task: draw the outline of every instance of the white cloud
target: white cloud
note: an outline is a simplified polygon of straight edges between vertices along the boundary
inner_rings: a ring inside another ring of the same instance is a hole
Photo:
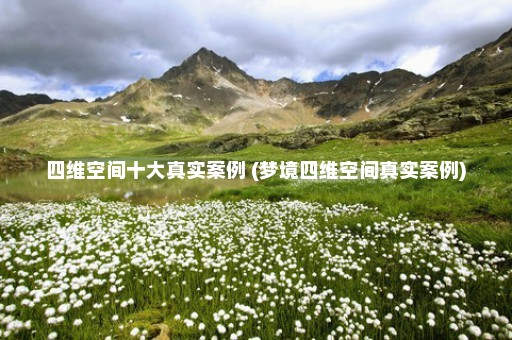
[[[203,46],[231,59],[241,66],[251,75],[258,78],[277,79],[283,76],[308,81],[322,72],[335,75],[356,71],[363,72],[375,68],[384,72],[383,66],[399,66],[421,74],[428,74],[481,45],[495,39],[510,27],[511,0],[507,0],[421,0],[317,0],[221,0],[201,1],[155,0],[150,2],[130,1],[75,0],[64,6],[60,0],[34,1],[13,0],[0,2],[0,66],[4,77],[0,87],[18,92],[39,90],[66,98],[82,94],[90,97],[89,84],[120,84],[127,85],[141,77],[155,78]],[[29,76],[17,74],[19,69],[31,71]],[[71,84],[78,89],[68,90],[63,84]]]
[[[35,77],[27,75],[23,76],[17,76],[13,74],[7,73],[0,73],[0,89],[7,89],[14,93],[20,94],[36,92],[37,84],[39,83]]]
[[[91,86],[78,84],[71,84],[64,82],[56,77],[45,77],[33,74],[19,74],[4,72],[0,72],[0,89],[7,89],[12,92],[19,95],[30,93],[44,93],[55,99],[70,100],[79,98],[89,101],[93,101],[98,97],[98,93],[91,89]],[[123,80],[107,81],[112,90],[102,95],[105,96],[112,94],[117,90],[123,89],[130,82],[124,78]]]
[[[434,46],[432,47],[425,47],[406,52],[405,52],[397,63],[397,67],[414,72],[415,73],[420,74],[424,76],[428,76],[432,74],[436,71],[440,69],[440,65],[438,65],[438,61],[441,49],[441,46]]]

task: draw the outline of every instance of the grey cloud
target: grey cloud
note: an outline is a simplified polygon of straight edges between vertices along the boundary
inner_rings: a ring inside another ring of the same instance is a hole
[[[266,69],[265,74],[277,78],[301,73],[306,68],[322,71],[326,69],[340,69],[364,71],[365,67],[378,59],[390,65],[406,51],[433,46],[441,46],[438,64],[442,65],[497,37],[509,28],[512,3],[501,0],[501,5],[489,5],[487,1],[479,0],[482,6],[503,6],[495,15],[472,21],[465,17],[452,17],[450,12],[428,13],[427,4],[439,4],[442,0],[420,1],[376,1],[381,4],[358,8],[352,16],[345,14],[344,6],[328,7],[334,3],[319,1],[314,14],[299,11],[312,3],[288,2],[292,7],[296,4],[308,5],[289,9],[281,5],[277,14],[264,9],[266,2],[225,0],[199,1],[146,1],[56,0],[10,0],[0,4],[0,71],[25,70],[78,85],[96,84],[123,79],[132,80],[142,77],[156,77],[204,45],[242,65],[247,65],[249,74],[260,78],[263,67],[257,65],[264,60],[276,66],[275,71]],[[133,58],[133,52],[142,52],[142,58]],[[346,6],[353,6],[353,2],[345,2]],[[468,2],[459,1],[461,6]]]

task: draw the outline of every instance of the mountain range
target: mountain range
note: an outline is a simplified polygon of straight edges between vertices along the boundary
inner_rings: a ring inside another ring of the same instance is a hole
[[[16,113],[22,111],[27,108],[39,104],[50,104],[56,102],[57,100],[52,99],[48,96],[43,94],[30,94],[18,96],[11,92],[4,90],[0,90],[0,119],[7,117]]]
[[[54,119],[58,121],[72,119],[89,120],[111,125],[143,125],[156,130],[170,129],[207,135],[219,135],[229,133],[261,133],[292,130],[304,126],[358,122],[380,117],[384,117],[408,107],[419,101],[442,97],[473,90],[483,86],[505,83],[512,80],[512,29],[495,41],[474,50],[455,62],[446,66],[428,78],[400,69],[380,73],[375,71],[349,74],[337,81],[301,83],[285,78],[274,81],[253,78],[231,61],[203,47],[185,60],[181,65],[171,68],[159,78],[153,79],[142,78],[135,83],[107,98],[90,102],[57,102],[44,95],[17,96],[6,91],[0,91],[0,125],[9,125],[41,118]]]

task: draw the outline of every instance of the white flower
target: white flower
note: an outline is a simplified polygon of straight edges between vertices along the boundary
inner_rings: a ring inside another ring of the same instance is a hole
[[[51,332],[48,336],[48,340],[52,340],[57,338],[58,336],[57,332]]]
[[[84,303],[83,300],[78,300],[73,304],[73,308],[77,308],[82,307]]]
[[[57,311],[61,314],[66,314],[64,313],[68,312],[71,307],[71,305],[66,303],[67,304],[63,304],[58,307]]]
[[[23,328],[24,326],[23,322],[18,320],[14,320],[10,322],[7,325],[6,329],[9,331],[13,330],[15,331]]]
[[[389,326],[388,331],[392,336],[397,336],[397,331],[394,329],[396,328],[390,327]]]
[[[224,325],[220,324],[217,325],[217,330],[220,335],[221,333],[221,335],[226,333],[226,327]]]
[[[58,319],[54,317],[50,317],[47,319],[47,323],[51,325],[54,325],[59,323]]]
[[[74,320],[73,324],[74,326],[78,326],[82,325],[83,321],[81,319],[78,319]]]
[[[387,299],[392,300],[394,297],[395,296],[391,293],[389,293],[386,295]]]
[[[477,326],[475,325],[473,325],[468,328],[468,332],[476,337],[480,337],[482,333],[481,329]]]
[[[505,325],[509,323],[509,321],[507,317],[503,316],[499,316],[495,318],[495,322],[498,324],[501,324]]]
[[[445,304],[445,300],[441,297],[437,297],[434,299],[434,303],[440,306],[444,306]]]
[[[197,319],[199,315],[198,314],[197,312],[192,312],[191,315],[192,320],[193,319]]]
[[[19,286],[16,288],[15,295],[17,297],[18,297],[22,295],[28,294],[30,291],[27,287],[23,286]]]
[[[404,285],[402,289],[407,292],[409,292],[411,289],[412,288],[408,285]]]
[[[198,330],[201,331],[203,331],[205,328],[205,324],[204,323],[200,323],[198,326]]]
[[[138,334],[140,330],[138,329],[140,328],[135,327],[131,330],[130,334],[132,337],[136,337]]]

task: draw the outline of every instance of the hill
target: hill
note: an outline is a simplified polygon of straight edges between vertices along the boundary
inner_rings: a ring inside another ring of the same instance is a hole
[[[42,94],[30,94],[18,96],[11,92],[4,90],[0,90],[0,119],[7,117],[23,110],[32,106],[40,104],[51,104],[57,101],[52,99],[46,95]]]
[[[215,143],[209,136],[222,136],[214,139],[221,142],[220,152],[243,148],[256,140],[275,142],[270,136],[284,134],[289,137],[279,137],[279,143],[292,148],[309,146],[320,141],[363,134],[375,137],[394,139],[421,139],[448,133],[510,116],[510,81],[512,74],[512,30],[502,35],[499,39],[471,52],[427,78],[399,69],[382,72],[351,73],[336,81],[301,83],[285,78],[274,81],[253,78],[232,61],[205,48],[200,49],[177,66],[171,68],[160,77],[153,79],[142,78],[135,83],[107,98],[90,103],[77,101],[36,105],[0,120],[0,128],[7,145],[39,152],[77,149],[72,144],[79,138],[80,149],[91,150],[84,144],[91,143],[96,151],[107,150],[114,155],[119,148],[118,142],[129,143],[131,148],[150,147],[156,142],[175,150],[175,144],[188,145],[177,139],[194,138]],[[260,137],[239,138],[235,136],[248,134]],[[109,142],[118,143],[108,147]]]

